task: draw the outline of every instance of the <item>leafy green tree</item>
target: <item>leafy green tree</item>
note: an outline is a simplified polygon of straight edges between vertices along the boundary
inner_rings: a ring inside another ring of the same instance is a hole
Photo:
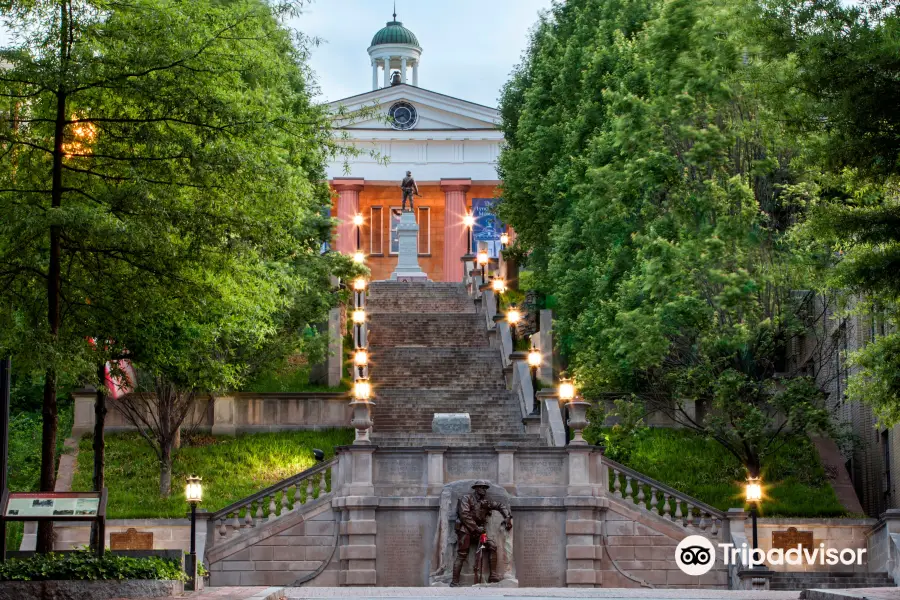
[[[794,435],[831,428],[823,397],[810,377],[795,377],[784,356],[810,325],[822,317],[792,290],[803,289],[819,258],[791,246],[785,234],[800,208],[782,188],[799,180],[790,163],[797,150],[771,109],[770,88],[761,84],[774,66],[755,60],[753,40],[742,25],[751,6],[743,1],[602,2],[586,0],[562,5],[538,27],[528,55],[503,96],[504,127],[509,145],[500,158],[505,179],[501,214],[519,231],[543,286],[558,296],[562,348],[588,397],[617,392],[717,440],[757,476],[764,460]]]
[[[182,342],[195,336],[194,324],[213,329],[216,323],[198,318],[198,307],[230,305],[229,309],[208,312],[227,321],[220,326],[229,335],[255,339],[252,349],[259,352],[295,321],[324,319],[323,309],[334,302],[329,286],[321,286],[323,274],[345,275],[352,266],[340,257],[322,256],[317,249],[332,229],[326,210],[331,196],[324,178],[324,161],[335,149],[324,109],[311,103],[303,49],[279,21],[299,9],[300,2],[267,3],[260,0],[138,0],[126,3],[97,0],[10,0],[0,7],[13,36],[13,45],[1,51],[0,95],[8,105],[0,133],[0,213],[0,303],[13,309],[3,312],[1,347],[12,350],[18,362],[44,372],[41,490],[52,490],[55,482],[56,399],[59,383],[96,379],[96,364],[130,351],[152,373],[165,366],[165,349],[148,350],[137,330],[158,327]],[[222,384],[238,379],[249,359],[212,356],[198,371],[223,375]],[[51,529],[44,525],[39,534],[39,550],[51,549]],[[256,310],[261,325],[246,333],[238,330]],[[90,339],[110,341],[92,347]]]

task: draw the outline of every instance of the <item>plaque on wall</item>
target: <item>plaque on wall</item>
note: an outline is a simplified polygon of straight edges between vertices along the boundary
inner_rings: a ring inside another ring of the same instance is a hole
[[[813,531],[800,531],[796,528],[790,527],[785,531],[774,531],[772,535],[772,547],[787,550],[800,546],[804,549],[812,549],[814,542]]]
[[[124,532],[110,533],[110,548],[113,550],[153,550],[153,532],[139,532],[134,528],[130,528]]]

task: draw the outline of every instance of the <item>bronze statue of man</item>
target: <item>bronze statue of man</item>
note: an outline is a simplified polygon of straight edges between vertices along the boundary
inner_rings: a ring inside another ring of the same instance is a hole
[[[406,176],[402,181],[400,186],[403,192],[402,211],[406,212],[406,204],[408,199],[410,207],[409,210],[410,212],[414,211],[413,201],[414,195],[421,196],[416,182],[412,175],[412,171],[407,171]]]
[[[498,555],[496,543],[486,538],[486,525],[492,511],[499,511],[505,519],[503,524],[507,531],[512,528],[512,517],[508,506],[487,498],[487,491],[490,486],[486,481],[480,480],[472,486],[473,492],[460,498],[459,502],[456,526],[457,540],[457,555],[453,569],[452,587],[458,586],[462,567],[467,559],[469,549],[472,543],[476,543],[476,564],[474,565],[475,583],[481,583],[482,565],[482,551],[488,551],[490,558],[490,569],[489,584],[501,581],[498,572]]]

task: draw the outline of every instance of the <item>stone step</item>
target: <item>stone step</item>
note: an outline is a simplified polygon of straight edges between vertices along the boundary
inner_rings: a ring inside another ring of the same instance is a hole
[[[390,434],[386,435],[373,432],[372,437],[374,444],[383,447],[403,447],[446,446],[454,447],[465,446],[492,446],[498,444],[507,444],[517,446],[526,446],[530,447],[543,445],[539,435],[530,435],[478,434],[451,435],[429,434]]]
[[[785,573],[775,573],[770,582],[770,589],[775,590],[830,589],[844,589],[878,587],[895,587],[893,579],[886,573],[824,572],[789,572]]]
[[[372,316],[369,323],[369,344],[373,351],[377,348],[410,347],[443,347],[447,348],[488,347],[490,343],[482,315],[472,314],[423,314],[380,314]]]
[[[371,284],[367,299],[367,309],[370,314],[443,313],[472,314],[476,312],[474,303],[468,296],[465,289],[461,284],[447,283],[410,283],[376,282]]]

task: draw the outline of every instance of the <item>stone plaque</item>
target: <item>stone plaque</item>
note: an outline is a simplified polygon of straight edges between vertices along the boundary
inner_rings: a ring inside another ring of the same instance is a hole
[[[565,587],[566,562],[565,555],[565,535],[564,512],[556,513],[525,513],[516,525],[517,534],[519,542],[517,546],[517,570],[520,587]]]
[[[522,483],[539,484],[556,484],[561,485],[566,483],[566,478],[567,474],[566,470],[565,457],[553,457],[524,456],[520,457],[516,457],[517,462],[516,471]]]
[[[377,549],[376,567],[378,572],[377,579],[379,586],[398,587],[419,587],[425,584],[427,554],[425,546],[426,527],[422,520],[431,517],[427,513],[419,514],[400,512],[379,515],[379,523],[376,543]]]
[[[772,535],[772,547],[784,550],[795,548],[799,545],[805,549],[812,549],[814,542],[813,531],[798,531],[798,528],[790,527],[785,531],[774,531]]]
[[[445,456],[445,463],[446,467],[445,481],[449,483],[455,481],[471,479],[484,479],[496,481],[498,477],[498,464],[495,457],[454,456],[450,454]]]
[[[139,532],[133,528],[129,528],[126,532],[110,533],[110,546],[111,550],[153,550],[153,532]]]
[[[375,482],[380,483],[398,483],[402,482],[419,483],[423,482],[424,476],[424,461],[421,455],[417,456],[408,456],[387,454],[375,457]]]

